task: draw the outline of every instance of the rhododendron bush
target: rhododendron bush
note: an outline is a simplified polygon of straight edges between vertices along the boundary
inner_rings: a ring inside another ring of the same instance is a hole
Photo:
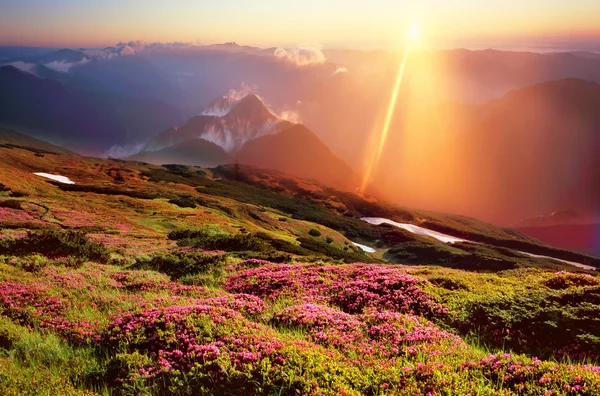
[[[105,265],[88,262],[75,267],[66,265],[61,257],[48,259],[38,269],[22,265],[29,257],[7,259],[0,267],[0,344],[33,362],[37,359],[28,346],[34,334],[42,341],[44,356],[57,356],[63,367],[65,390],[125,394],[206,394],[421,395],[479,394],[600,395],[600,370],[591,354],[581,352],[585,342],[573,342],[541,360],[533,356],[507,353],[495,344],[508,340],[533,345],[516,316],[489,315],[490,323],[475,330],[473,320],[484,307],[500,307],[500,301],[529,297],[521,292],[519,298],[493,287],[491,277],[475,288],[465,276],[461,288],[443,288],[456,282],[441,279],[448,274],[431,272],[410,267],[369,264],[332,265],[304,264],[276,264],[262,260],[230,261],[223,263],[224,276],[218,280],[222,288],[182,284],[159,272],[127,269],[128,263]],[[597,284],[595,278],[562,273],[554,274],[530,273],[548,298],[593,301]],[[473,337],[479,334],[482,340],[490,339],[491,354],[473,346]],[[16,377],[3,377],[0,370],[0,384],[16,384]],[[475,299],[480,286],[487,294],[485,299]]]

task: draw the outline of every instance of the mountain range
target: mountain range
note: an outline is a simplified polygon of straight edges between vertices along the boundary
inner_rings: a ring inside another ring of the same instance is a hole
[[[129,159],[159,164],[170,163],[181,163],[191,165],[212,166],[235,162],[278,170],[295,176],[317,180],[328,185],[343,189],[352,190],[358,186],[358,177],[352,169],[332,152],[311,130],[300,124],[293,124],[274,115],[258,96],[251,94],[239,99],[224,97],[216,100],[199,115],[192,118],[181,126],[169,128],[154,138],[138,153]]]
[[[230,43],[208,46],[130,42],[97,49],[58,49],[0,46],[0,124],[86,154],[127,158],[156,163],[181,162],[212,166],[234,161],[278,169],[352,189],[357,185],[355,175],[349,183],[340,175],[361,174],[385,115],[398,65],[398,54],[387,51],[311,50],[310,62],[299,64],[286,55],[298,49],[256,48]],[[582,52],[538,54],[490,50],[476,51],[460,50],[411,53],[386,143],[368,189],[394,202],[477,216],[506,226],[543,213],[572,210],[591,216],[598,214],[598,121],[600,56]],[[248,110],[238,103],[247,96]]]

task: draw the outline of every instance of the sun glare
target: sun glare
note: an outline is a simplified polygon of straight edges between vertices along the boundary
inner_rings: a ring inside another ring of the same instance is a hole
[[[376,170],[384,150],[388,136],[391,123],[393,119],[400,90],[409,54],[417,39],[419,34],[418,25],[412,24],[409,30],[409,39],[407,44],[397,73],[395,83],[391,95],[385,118],[384,124],[378,136],[376,148],[375,152],[371,156],[364,173],[363,178],[359,192],[364,193],[369,184],[371,176]]]
[[[418,38],[420,32],[419,31],[419,26],[415,23],[413,23],[410,27],[409,32],[409,36],[411,40],[414,40]]]

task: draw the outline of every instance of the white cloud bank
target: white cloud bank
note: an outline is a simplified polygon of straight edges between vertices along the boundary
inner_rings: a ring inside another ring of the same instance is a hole
[[[277,48],[274,52],[274,56],[299,66],[302,66],[318,64],[323,64],[327,59],[319,47],[311,45],[303,45],[298,47],[289,49]]]

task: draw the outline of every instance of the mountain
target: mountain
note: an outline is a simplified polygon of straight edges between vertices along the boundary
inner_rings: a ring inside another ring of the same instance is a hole
[[[600,218],[588,215],[583,215],[575,211],[570,210],[554,212],[548,215],[543,215],[537,216],[523,220],[513,225],[517,229],[523,233],[553,246],[561,248],[598,256],[600,253]]]
[[[159,165],[176,163],[179,164],[186,164],[209,167],[232,162],[232,157],[219,146],[213,143],[203,139],[193,139],[154,151],[143,151],[128,158],[130,160],[146,162]]]
[[[145,140],[146,136],[178,121],[181,116],[177,110],[161,102],[73,88],[63,81],[52,78],[41,78],[37,75],[20,70],[13,66],[2,66],[0,70],[0,124],[26,131],[40,138],[84,152],[100,154],[114,145],[123,145]],[[65,75],[40,66],[32,71],[42,71],[49,77]]]
[[[4,148],[25,148],[30,149],[41,154],[47,153],[74,154],[66,149],[32,137],[13,130],[0,128],[0,145]]]
[[[563,249],[580,252],[589,255],[600,256],[600,223],[576,224],[560,224],[541,226],[527,226],[518,228],[521,232],[547,244]]]
[[[427,208],[467,214],[500,224],[512,224],[539,214],[573,210],[585,216],[597,216],[600,209],[600,155],[600,85],[575,78],[544,83],[512,91],[500,99],[481,105],[450,104],[407,109],[398,116],[391,129],[378,172],[374,180],[376,186],[386,186],[384,191],[389,199],[409,205],[420,205]]]
[[[25,59],[26,61],[38,64],[46,64],[54,62],[74,63],[79,62],[86,58],[86,54],[82,51],[65,48],[62,49],[45,54],[33,56]]]
[[[541,215],[525,219],[514,224],[514,228],[539,227],[543,227],[560,225],[588,223],[590,219],[583,215],[573,210],[566,210],[554,212],[548,215]]]
[[[256,95],[249,94],[241,99],[226,97],[216,101],[203,111],[203,115],[193,117],[183,125],[176,128],[169,128],[150,141],[147,146],[147,150],[159,149],[170,145],[177,144],[190,140],[199,138],[210,141],[220,146],[230,153],[240,148],[248,141],[269,134],[275,134],[289,126],[289,122],[277,118]]]
[[[597,215],[600,210],[600,155],[600,84],[576,79],[566,79],[537,85],[512,92],[500,99],[477,109],[480,114],[471,116],[479,121],[464,137],[468,150],[466,167],[478,170],[472,184],[476,189],[495,196],[491,205],[498,205],[498,215],[511,214],[524,218],[537,213],[549,213],[569,208],[586,215]]]
[[[358,186],[358,177],[350,167],[333,153],[312,131],[300,124],[293,124],[274,115],[258,96],[250,94],[240,99],[225,97],[216,100],[199,115],[192,118],[182,126],[169,128],[150,141],[141,152],[130,158],[155,163],[180,163],[197,165],[216,164],[224,164],[232,159],[241,163],[265,168],[274,169],[300,177],[318,180],[323,183],[343,189],[352,190]],[[198,153],[193,151],[198,145]],[[215,144],[207,145],[207,141]],[[192,147],[187,145],[193,141]],[[226,151],[230,155],[223,155]]]
[[[274,169],[300,177],[317,180],[327,185],[345,190],[352,190],[358,186],[359,182],[357,175],[347,164],[336,156],[312,131],[300,124],[296,124],[276,134],[264,136],[247,142],[235,155],[240,163],[249,164],[263,168]]]

